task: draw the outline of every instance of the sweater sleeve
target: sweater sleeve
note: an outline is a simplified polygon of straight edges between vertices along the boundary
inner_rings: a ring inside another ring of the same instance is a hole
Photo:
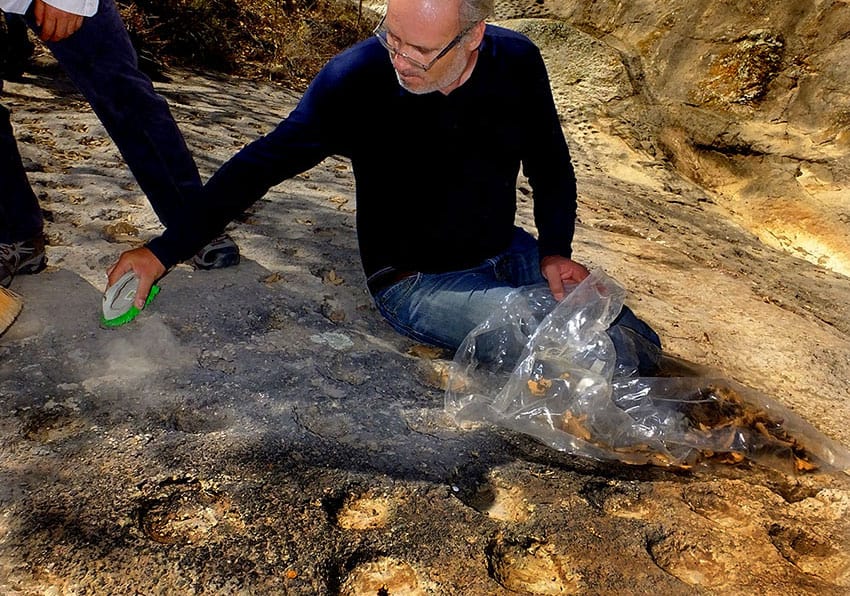
[[[162,235],[149,241],[147,246],[167,269],[192,256],[207,243],[223,231],[226,225],[267,193],[270,188],[295,175],[311,168],[334,152],[334,144],[328,134],[330,118],[323,117],[332,85],[331,76],[327,74],[317,76],[293,112],[271,132],[246,146],[220,168],[210,179],[198,195],[188,202],[172,220]]]
[[[531,94],[529,114],[530,141],[524,152],[523,161],[523,170],[533,190],[535,224],[537,228],[540,257],[555,255],[571,258],[577,208],[576,178],[569,151],[557,112],[544,62],[538,50],[527,71],[532,78],[529,84]]]

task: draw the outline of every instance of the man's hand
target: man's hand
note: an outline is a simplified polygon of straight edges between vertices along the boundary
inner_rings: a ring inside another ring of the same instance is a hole
[[[108,270],[108,287],[112,286],[119,278],[131,269],[139,280],[139,285],[134,303],[139,310],[143,309],[151,288],[154,283],[166,273],[166,269],[149,248],[141,247],[124,252],[116,263]]]
[[[69,37],[79,29],[83,22],[83,16],[67,12],[46,3],[42,0],[34,0],[33,7],[36,24],[40,27],[40,34],[39,36],[42,41],[48,41],[57,42]]]
[[[541,262],[541,273],[547,279],[549,287],[555,299],[559,301],[565,297],[566,293],[564,286],[564,282],[571,282],[578,283],[585,279],[589,275],[589,271],[581,264],[565,257],[558,255],[550,255],[543,258]]]

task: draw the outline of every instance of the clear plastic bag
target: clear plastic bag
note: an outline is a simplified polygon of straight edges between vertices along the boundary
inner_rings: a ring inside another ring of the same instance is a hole
[[[616,460],[632,464],[689,467],[702,462],[738,463],[747,460],[785,471],[808,472],[823,466],[843,470],[850,469],[850,452],[773,399],[753,389],[713,374],[708,369],[659,353],[659,376],[639,376],[631,364],[645,355],[628,352],[651,349],[644,341],[614,342],[607,330],[622,309],[626,291],[604,272],[596,271],[572,289],[563,301],[556,303],[545,285],[525,287],[513,292],[489,319],[474,329],[456,352],[445,396],[445,410],[459,423],[490,423],[530,435],[555,449],[600,460]]]

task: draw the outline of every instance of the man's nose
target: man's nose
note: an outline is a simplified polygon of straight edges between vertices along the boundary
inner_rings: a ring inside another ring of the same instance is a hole
[[[408,74],[414,69],[417,70],[422,70],[419,66],[403,53],[397,50],[391,52],[391,62],[396,70],[403,73]]]

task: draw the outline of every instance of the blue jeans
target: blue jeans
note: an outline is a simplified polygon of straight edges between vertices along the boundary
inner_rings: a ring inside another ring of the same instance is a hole
[[[517,226],[510,247],[504,252],[470,269],[435,274],[417,273],[377,292],[374,298],[378,310],[396,331],[417,341],[456,351],[468,333],[479,324],[490,318],[509,293],[519,287],[546,282],[540,271],[537,243],[532,235]],[[624,374],[638,373],[642,375],[653,374],[657,369],[661,347],[659,336],[625,305],[609,327],[608,334],[613,341],[617,352],[617,368]]]
[[[156,93],[149,77],[139,70],[136,53],[113,0],[101,0],[96,15],[85,18],[80,29],[64,40],[46,44],[77,88],[87,100],[113,140],[162,223],[166,225],[179,205],[193,197],[201,189],[201,180],[194,160],[164,98]],[[42,214],[25,173],[10,124],[8,110],[0,105],[0,234],[0,244],[29,239],[43,232]],[[31,7],[26,17],[31,28],[37,31]]]

